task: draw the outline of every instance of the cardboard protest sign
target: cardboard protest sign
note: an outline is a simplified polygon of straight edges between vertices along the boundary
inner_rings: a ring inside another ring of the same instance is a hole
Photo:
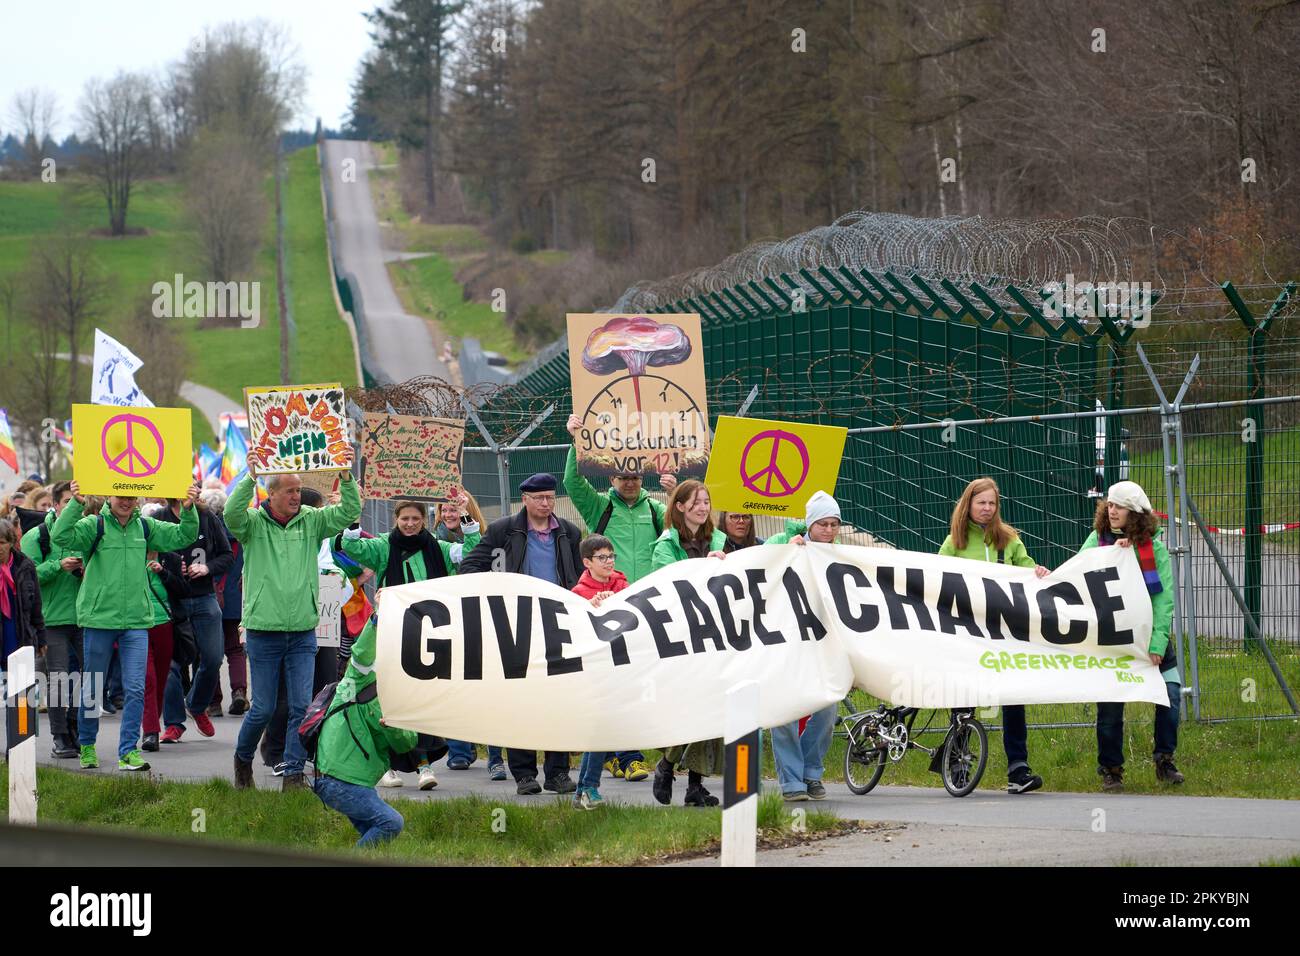
[[[1153,624],[1151,602],[1132,549],[1100,548],[1084,551],[1041,580],[1030,569],[880,548],[811,544],[741,549],[725,557],[679,561],[653,573],[592,609],[591,603],[542,579],[510,573],[456,575],[382,589],[375,665],[382,709],[389,724],[457,739],[494,741],[505,747],[569,751],[651,747],[724,736],[726,689],[748,678],[760,683],[758,726],[778,726],[840,701],[853,686],[894,704],[930,708],[1107,701],[1168,702],[1165,681],[1148,656]]]
[[[347,470],[352,458],[352,448],[346,432],[345,397],[341,384],[325,384],[245,389],[250,436],[249,460],[254,461],[258,475]]]
[[[443,501],[452,499],[461,488],[461,461],[464,438],[464,420],[459,420],[367,412],[364,417],[362,448],[363,463],[362,486],[366,499],[408,499],[424,501]]]
[[[85,494],[129,496],[184,497],[193,481],[192,414],[190,409],[73,404],[74,476]]]
[[[340,646],[342,633],[342,608],[353,593],[353,584],[343,574],[320,574],[319,579],[319,618],[316,633],[318,646]]]
[[[706,480],[714,508],[723,511],[773,515],[795,518],[803,517],[807,500],[819,489],[833,496],[847,435],[847,428],[721,416],[718,420]]]
[[[583,422],[576,441],[579,471],[589,478],[607,478],[624,472],[673,474],[680,479],[703,477],[709,455],[709,435],[701,325],[698,314],[643,315],[573,314],[567,315],[573,411]]]

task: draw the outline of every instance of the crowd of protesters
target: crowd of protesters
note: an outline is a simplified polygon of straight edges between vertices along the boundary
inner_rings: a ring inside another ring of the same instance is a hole
[[[648,494],[642,473],[615,473],[607,489],[598,489],[578,471],[576,449],[569,449],[562,485],[586,528],[555,515],[559,482],[553,474],[535,474],[519,484],[523,507],[488,524],[470,495],[435,506],[433,530],[425,503],[395,501],[390,532],[375,537],[360,531],[361,498],[354,477],[345,470],[328,505],[295,474],[266,478],[267,498],[254,508],[255,466],[226,492],[219,481],[192,486],[184,499],[83,496],[76,482],[25,482],[0,503],[0,672],[17,647],[35,646],[43,669],[54,675],[80,674],[79,700],[46,694],[53,756],[96,769],[99,718],[119,710],[118,770],[149,770],[144,754],[180,743],[190,723],[204,738],[215,735],[213,718],[223,716],[222,664],[228,673],[231,717],[243,716],[232,761],[236,787],[253,787],[256,749],[286,789],[307,786],[307,754],[298,730],[316,694],[325,696],[313,788],[324,803],[350,817],[364,845],[396,836],[402,820],[376,793],[375,786],[403,786],[395,761],[416,775],[420,790],[438,786],[432,763],[446,753],[448,770],[467,770],[485,746],[490,780],[513,778],[518,794],[572,793],[579,809],[599,808],[601,775],[634,782],[650,779],[654,799],[669,804],[678,774],[686,774],[685,806],[717,806],[703,780],[722,772],[723,741],[666,742],[653,768],[640,750],[583,754],[575,783],[568,752],[546,752],[539,769],[537,753],[467,741],[428,738],[386,727],[373,689],[376,617],[336,648],[317,648],[320,574],[337,571],[330,555],[345,555],[381,588],[458,574],[510,572],[539,577],[599,605],[653,571],[680,560],[719,559],[748,546],[789,544],[818,547],[836,544],[842,525],[840,505],[823,490],[809,497],[804,518],[764,541],[756,536],[753,515],[723,511],[715,522],[709,489],[700,481],[658,476],[667,504]],[[1154,629],[1149,653],[1168,685],[1169,706],[1156,708],[1153,757],[1158,781],[1182,783],[1175,761],[1181,687],[1170,631],[1174,598],[1170,562],[1148,498],[1136,482],[1122,481],[1098,504],[1093,529],[1081,549],[1110,546],[1135,548],[1152,603]],[[1046,576],[1002,513],[1001,493],[992,478],[972,480],[955,505],[941,555],[1024,567]],[[769,730],[780,790],[789,801],[825,799],[823,773],[838,709],[833,706]],[[1002,716],[1009,793],[1027,793],[1044,785],[1029,765],[1026,707],[1004,706]],[[1098,771],[1105,791],[1123,784],[1123,703],[1100,703],[1097,710]],[[568,430],[576,435],[581,421],[570,416]]]

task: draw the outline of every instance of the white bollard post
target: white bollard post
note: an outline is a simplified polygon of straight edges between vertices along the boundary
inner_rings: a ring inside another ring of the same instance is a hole
[[[28,646],[19,649],[9,656],[6,686],[6,750],[8,769],[9,823],[33,825],[37,823],[36,759],[35,754],[37,732],[37,710],[32,700],[32,691],[36,685],[35,648]]]
[[[727,691],[724,725],[725,758],[722,833],[721,865],[753,867],[756,862],[757,816],[761,758],[758,721],[759,687],[757,681],[739,682]]]

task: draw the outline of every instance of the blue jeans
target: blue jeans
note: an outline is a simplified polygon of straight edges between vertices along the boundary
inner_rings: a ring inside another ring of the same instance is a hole
[[[1123,724],[1124,704],[1117,702],[1099,702],[1097,706],[1097,720],[1098,762],[1100,767],[1122,767],[1124,762],[1123,743]],[[1172,755],[1176,749],[1181,703],[1181,687],[1179,683],[1166,682],[1170,706],[1157,705],[1155,709],[1153,733],[1154,737],[1153,755],[1164,754]]]
[[[213,594],[183,599],[182,605],[188,614],[198,650],[198,664],[188,698],[184,697],[179,665],[173,663],[165,691],[163,719],[167,726],[184,725],[186,713],[203,713],[210,704],[220,679],[220,668],[224,653],[224,634],[222,627],[221,610]]]
[[[288,701],[288,718],[284,757],[286,776],[302,774],[306,758],[297,731],[310,700],[317,647],[315,630],[296,632],[266,631],[247,629],[246,634],[246,651],[250,666],[253,689],[253,702],[240,727],[236,748],[236,757],[247,764],[252,762],[255,749],[276,708],[280,678],[283,673]]]
[[[799,734],[797,720],[783,726],[772,728],[770,732],[780,787],[783,793],[793,793],[807,789],[804,781],[821,781],[824,771],[823,761],[831,743],[838,710],[836,703],[814,713],[810,717],[803,734]]]
[[[446,741],[448,749],[447,757],[449,761],[456,757],[462,757],[473,763],[477,758],[476,745],[469,742],[449,739]],[[504,763],[501,747],[488,745],[488,762],[489,766],[495,763]]]
[[[113,642],[118,643],[124,699],[119,735],[118,754],[120,759],[138,747],[143,712],[145,679],[148,656],[148,633],[145,629],[109,630],[87,627],[83,629],[84,647],[82,698],[78,714],[78,733],[80,746],[94,745],[98,735],[100,711],[97,703],[105,692],[106,676],[113,653]]]
[[[314,781],[313,788],[324,805],[345,815],[361,836],[356,845],[360,847],[382,843],[392,839],[400,834],[404,826],[403,817],[379,796],[373,787],[369,788],[339,780],[324,774]]]
[[[615,755],[610,752],[587,752],[582,756],[577,784],[579,788],[599,789],[599,784],[604,763]]]

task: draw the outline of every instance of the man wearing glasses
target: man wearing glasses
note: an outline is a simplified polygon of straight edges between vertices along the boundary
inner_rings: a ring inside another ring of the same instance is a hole
[[[579,581],[583,566],[579,553],[580,529],[573,523],[555,516],[557,482],[552,474],[534,474],[519,485],[524,506],[518,513],[500,518],[489,524],[479,544],[463,559],[459,569],[461,574],[496,570],[525,574],[546,580],[570,591]],[[558,793],[572,793],[577,787],[569,774],[569,756],[567,752],[545,752],[545,786],[537,783],[537,752],[512,750],[507,751],[507,760],[520,795],[538,794],[544,789]]]

